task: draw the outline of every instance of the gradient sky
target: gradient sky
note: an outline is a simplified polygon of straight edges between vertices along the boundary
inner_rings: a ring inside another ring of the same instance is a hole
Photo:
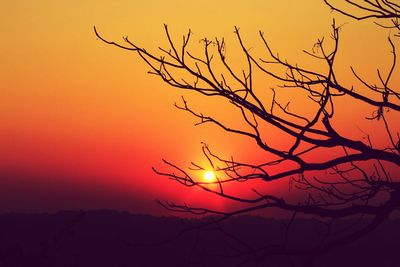
[[[135,55],[100,42],[92,32],[95,24],[100,33],[109,40],[122,40],[122,36],[128,36],[142,46],[153,50],[166,43],[163,32],[163,23],[167,23],[173,36],[179,41],[189,27],[194,32],[192,44],[195,50],[201,37],[225,37],[233,52],[236,44],[233,33],[234,26],[239,26],[247,44],[258,50],[261,46],[257,30],[264,31],[273,48],[291,61],[314,63],[300,51],[311,47],[318,37],[329,36],[333,15],[321,0],[299,1],[294,0],[212,1],[157,0],[149,1],[75,1],[26,0],[22,1],[1,1],[0,6],[0,30],[2,37],[0,51],[0,211],[40,211],[66,209],[108,208],[157,213],[160,209],[152,200],[159,199],[201,202],[200,193],[189,191],[177,184],[153,173],[150,166],[160,166],[160,159],[164,157],[179,164],[200,160],[201,142],[206,142],[226,155],[235,154],[250,160],[260,157],[253,153],[253,144],[228,136],[213,126],[193,127],[195,119],[173,107],[174,102],[179,101],[182,93],[163,84],[159,79],[146,74],[148,69]],[[360,68],[366,76],[375,75],[376,66],[385,66],[389,57],[389,47],[383,41],[389,32],[378,30],[371,23],[357,22],[335,15],[340,25],[344,22],[341,51],[338,61],[343,68],[338,70],[342,79],[352,80],[348,73],[350,64]],[[190,94],[188,99],[202,110],[211,112],[218,108],[218,103]],[[351,122],[355,118],[344,112],[340,122],[348,132],[358,130]],[[359,124],[366,131],[371,129],[371,125]],[[371,36],[375,36],[378,42],[370,42]],[[388,56],[382,58],[382,51],[387,51]],[[237,55],[232,53],[233,61]]]

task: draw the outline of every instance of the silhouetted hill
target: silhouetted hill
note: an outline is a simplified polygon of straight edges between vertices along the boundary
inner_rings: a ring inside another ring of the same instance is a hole
[[[213,218],[193,219],[185,219],[174,217],[157,217],[146,215],[135,215],[124,212],[108,211],[67,211],[54,214],[16,214],[10,213],[0,215],[0,266],[53,266],[57,267],[72,266],[238,266],[297,266],[303,256],[287,257],[282,255],[263,257],[262,247],[282,244],[286,229],[283,221],[259,217],[246,216],[236,217],[217,224],[205,225]],[[399,220],[391,220],[367,236],[355,242],[332,251],[317,261],[317,266],[400,266],[400,241]],[[296,220],[290,229],[288,247],[310,247],[320,241],[326,232],[326,227],[314,220]],[[330,230],[346,229],[353,222],[343,221],[338,223]]]

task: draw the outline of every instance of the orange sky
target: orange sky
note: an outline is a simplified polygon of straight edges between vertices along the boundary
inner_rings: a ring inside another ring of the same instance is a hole
[[[2,38],[0,46],[0,194],[5,200],[0,202],[0,210],[54,210],[67,208],[114,208],[151,213],[159,208],[151,201],[155,199],[187,200],[197,198],[182,187],[154,174],[150,166],[159,166],[162,156],[180,164],[200,159],[201,141],[205,142],[226,154],[238,153],[240,157],[249,158],[253,147],[242,148],[246,142],[227,136],[214,126],[193,127],[195,119],[173,108],[173,103],[179,100],[182,93],[165,85],[156,78],[146,74],[148,69],[135,55],[103,44],[93,35],[93,24],[109,40],[118,40],[127,35],[141,45],[155,50],[158,46],[166,43],[163,33],[163,23],[167,23],[178,41],[189,27],[194,33],[192,46],[195,51],[199,40],[204,37],[225,37],[233,52],[236,45],[233,33],[233,26],[240,27],[246,43],[257,51],[261,51],[258,30],[263,30],[274,49],[289,60],[314,64],[301,51],[312,47],[317,38],[329,35],[333,15],[321,0],[299,1],[292,0],[212,1],[155,0],[151,1],[34,1],[3,1],[0,5],[0,30]],[[337,69],[342,78],[351,81],[348,69],[350,64],[361,69],[366,76],[375,75],[376,66],[386,66],[390,50],[384,40],[389,32],[376,29],[371,23],[357,22],[336,15],[339,24],[349,22],[343,28],[341,52],[337,63],[344,67]],[[205,111],[214,111],[219,108],[216,103],[190,94],[190,100]],[[353,118],[344,112],[341,121],[348,131],[357,131],[351,122]],[[356,126],[370,131],[372,125],[361,124]],[[241,62],[236,53],[232,53],[232,61]],[[387,51],[388,57],[382,57],[382,51]],[[378,42],[369,42],[375,36]]]

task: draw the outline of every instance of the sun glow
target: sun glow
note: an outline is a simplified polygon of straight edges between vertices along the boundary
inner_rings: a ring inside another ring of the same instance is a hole
[[[204,180],[208,182],[212,182],[215,181],[216,177],[215,173],[212,171],[206,171],[204,174]]]

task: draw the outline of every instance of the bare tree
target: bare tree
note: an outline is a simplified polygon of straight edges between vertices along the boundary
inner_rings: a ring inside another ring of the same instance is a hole
[[[228,61],[225,39],[202,39],[203,55],[194,55],[188,48],[192,33],[188,32],[179,45],[174,42],[166,25],[165,32],[169,45],[168,49],[159,47],[159,55],[141,47],[126,37],[123,44],[106,40],[94,29],[97,36],[104,42],[135,53],[151,68],[150,73],[159,77],[167,84],[185,91],[194,91],[208,97],[217,97],[227,100],[240,114],[243,127],[235,128],[214,117],[192,109],[184,97],[177,108],[190,113],[199,119],[198,125],[209,123],[217,125],[224,131],[254,140],[262,153],[267,153],[265,162],[255,164],[222,157],[215,153],[206,145],[201,148],[208,163],[217,172],[217,181],[208,182],[198,179],[197,172],[204,171],[207,167],[193,161],[187,170],[168,161],[162,160],[172,171],[153,170],[158,174],[166,176],[187,187],[198,187],[207,192],[237,202],[237,209],[224,211],[168,202],[159,202],[166,208],[175,211],[197,214],[217,214],[224,218],[257,210],[275,208],[293,212],[292,220],[298,213],[330,219],[363,216],[369,219],[368,223],[345,235],[329,236],[323,240],[315,253],[321,253],[340,244],[350,242],[375,228],[400,206],[400,139],[399,132],[400,90],[395,83],[397,58],[396,49],[400,32],[400,3],[387,0],[345,0],[340,8],[325,0],[326,5],[333,11],[358,20],[373,20],[382,30],[389,29],[395,34],[388,33],[387,44],[391,51],[391,60],[385,70],[377,69],[376,83],[369,81],[352,66],[349,70],[358,82],[355,86],[346,84],[337,77],[336,57],[339,51],[341,28],[333,20],[330,40],[318,39],[311,51],[303,51],[324,66],[318,69],[303,67],[283,59],[272,49],[263,32],[259,31],[260,39],[267,53],[265,58],[259,58],[250,51],[237,27],[234,31],[246,64],[240,72]],[[336,104],[339,99],[344,99],[352,105],[368,106],[372,112],[364,118],[385,129],[387,142],[384,146],[374,144],[368,132],[359,137],[346,136],[334,121],[338,108]],[[301,192],[302,199],[289,199],[287,194],[279,195],[262,193],[269,183],[278,180],[286,180],[293,190]],[[242,183],[251,180],[260,180],[259,188],[253,188],[253,197],[231,194],[225,189],[227,184]],[[307,103],[307,111],[279,100],[280,94],[289,92],[295,97],[304,97],[303,103]],[[262,75],[278,83],[268,96],[263,88],[256,88],[254,80]],[[268,129],[280,132],[288,144],[286,148],[272,141]],[[273,249],[274,253],[300,253],[302,249],[289,249],[285,243],[282,247]],[[320,154],[330,154],[330,159],[321,159]]]

